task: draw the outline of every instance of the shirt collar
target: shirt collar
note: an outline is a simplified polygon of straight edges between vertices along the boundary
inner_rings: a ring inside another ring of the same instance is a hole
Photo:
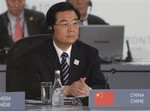
[[[7,15],[10,20],[12,20],[16,21],[16,16],[12,15],[8,10]],[[19,16],[20,19],[23,19],[24,17],[24,10]]]
[[[54,41],[53,42],[54,46],[59,57],[60,59],[61,57],[61,56],[64,51],[63,51],[56,45]],[[69,60],[70,58],[71,52],[72,46],[73,45],[71,45],[66,52],[68,55]]]
[[[88,13],[83,20],[80,20],[81,24],[79,25],[88,25]]]

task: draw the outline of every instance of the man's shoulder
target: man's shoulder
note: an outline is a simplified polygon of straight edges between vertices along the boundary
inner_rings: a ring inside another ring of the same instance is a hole
[[[75,44],[76,44],[76,46],[82,50],[86,50],[94,52],[97,52],[98,50],[92,46],[89,45],[79,40],[77,40]]]
[[[92,14],[88,14],[88,18],[97,19],[101,19],[101,18],[97,16]]]
[[[38,16],[36,17],[41,16],[45,16],[44,13],[37,11],[29,9],[24,9],[26,15]]]
[[[9,21],[7,14],[7,11],[1,14],[1,18],[3,19],[4,25],[6,25],[6,27]]]
[[[7,11],[5,11],[5,12],[1,14],[1,17],[5,20],[7,17],[8,19],[7,15]]]
[[[3,16],[1,14],[0,16],[0,22],[1,24],[4,20]]]
[[[95,15],[89,14],[88,16],[88,20],[89,24],[102,24],[107,25],[109,23],[104,22],[106,21],[101,18]]]

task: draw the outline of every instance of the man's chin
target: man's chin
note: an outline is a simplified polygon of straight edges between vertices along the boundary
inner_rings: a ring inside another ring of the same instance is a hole
[[[71,40],[67,43],[71,45],[75,43],[77,41],[75,40]]]

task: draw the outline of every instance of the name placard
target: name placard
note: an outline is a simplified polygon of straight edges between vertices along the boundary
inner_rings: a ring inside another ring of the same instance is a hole
[[[24,110],[25,108],[25,92],[0,92],[0,111],[3,110],[1,111],[6,110]]]
[[[114,108],[126,108],[127,110],[127,108],[131,109],[129,108],[140,109],[138,108],[143,109],[150,109],[150,89],[111,89],[109,90],[92,90],[90,91],[89,102],[89,107],[105,107],[109,108],[107,107]]]

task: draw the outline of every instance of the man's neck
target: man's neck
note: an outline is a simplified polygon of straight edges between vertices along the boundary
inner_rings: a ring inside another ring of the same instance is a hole
[[[81,15],[80,20],[84,21],[87,20],[88,16],[88,14],[84,15]]]
[[[65,52],[72,46],[67,44],[65,45],[66,44],[61,44],[54,41],[54,44],[61,50]]]

